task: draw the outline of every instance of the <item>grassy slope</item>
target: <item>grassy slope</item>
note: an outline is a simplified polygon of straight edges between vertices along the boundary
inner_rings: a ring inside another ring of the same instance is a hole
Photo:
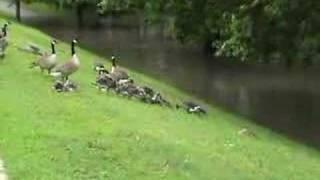
[[[91,69],[92,60],[98,57],[84,50],[79,51],[79,56],[82,61],[82,69],[72,77],[82,86],[80,92],[67,94],[57,94],[50,89],[52,78],[41,74],[38,70],[33,70],[27,68],[34,56],[16,50],[13,45],[21,45],[25,42],[30,41],[46,46],[51,38],[38,31],[15,23],[11,26],[10,37],[11,45],[8,50],[6,59],[0,63],[0,156],[3,156],[11,178],[28,180],[43,179],[47,180],[66,179],[192,179],[316,179],[320,176],[320,153],[290,141],[267,130],[253,125],[243,119],[216,109],[210,108],[209,117],[201,118],[181,112],[155,106],[150,106],[110,94],[101,93],[89,85],[95,76]],[[133,77],[139,82],[150,84],[169,96],[174,101],[185,96],[182,92],[143,75],[132,72]],[[257,137],[243,136],[237,133],[242,127],[248,127],[257,133]],[[59,49],[61,59],[67,59],[69,47],[62,43]]]

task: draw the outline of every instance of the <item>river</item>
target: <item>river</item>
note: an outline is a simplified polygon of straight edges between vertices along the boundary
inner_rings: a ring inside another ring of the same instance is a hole
[[[306,70],[299,70],[289,71],[276,65],[260,66],[231,65],[227,63],[218,63],[214,58],[205,56],[197,45],[182,45],[164,36],[163,30],[158,27],[146,27],[137,17],[115,18],[106,18],[100,23],[104,26],[97,28],[95,22],[87,22],[88,26],[80,30],[75,27],[73,18],[61,18],[49,15],[41,15],[24,9],[22,14],[24,18],[24,23],[37,27],[57,38],[69,41],[73,37],[77,35],[85,46],[93,49],[97,52],[108,57],[113,53],[121,57],[120,63],[121,65],[163,80],[210,103],[217,105],[231,112],[245,116],[254,122],[294,139],[320,149],[320,100],[319,67],[313,67]],[[5,5],[0,3],[0,7]],[[10,8],[6,11],[11,12]]]

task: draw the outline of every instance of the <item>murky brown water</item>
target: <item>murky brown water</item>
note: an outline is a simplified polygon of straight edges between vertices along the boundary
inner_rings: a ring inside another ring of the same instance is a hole
[[[209,58],[203,55],[200,48],[193,46],[183,46],[173,41],[163,37],[161,28],[149,28],[140,25],[139,21],[133,18],[122,20],[116,19],[103,21],[104,26],[100,29],[87,27],[81,30],[77,30],[65,20],[40,17],[33,17],[25,19],[26,24],[31,24],[40,28],[52,35],[69,41],[74,35],[78,35],[82,43],[102,54],[109,56],[114,53],[121,57],[121,65],[128,67],[155,77],[160,78],[177,86],[209,102],[216,104],[236,113],[244,115],[256,122],[274,130],[318,148],[320,147],[320,97],[319,68],[312,68],[306,71],[292,72],[287,72],[283,68],[267,66],[269,67],[261,66],[250,67],[230,65],[225,65],[215,62],[213,58]]]

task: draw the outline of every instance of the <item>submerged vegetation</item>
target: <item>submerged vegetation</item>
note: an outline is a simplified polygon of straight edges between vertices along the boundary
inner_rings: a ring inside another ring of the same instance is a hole
[[[17,47],[23,47],[27,42],[31,41],[42,46],[47,47],[52,38],[37,30],[14,22],[10,27],[9,42],[5,57],[0,63],[0,146],[1,156],[5,160],[10,179],[44,179],[49,180],[66,179],[316,179],[320,176],[320,153],[300,144],[293,142],[270,131],[250,123],[245,118],[233,115],[208,105],[208,116],[202,117],[190,115],[185,112],[145,104],[109,93],[100,92],[90,84],[95,77],[92,67],[93,61],[101,58],[84,49],[79,49],[78,53],[82,65],[78,72],[72,77],[79,85],[79,91],[72,93],[57,93],[50,88],[53,82],[51,77],[29,68],[30,64],[36,59],[35,55],[30,54],[19,51]],[[135,72],[129,71],[130,75],[138,82],[154,88],[167,95],[170,101],[177,102],[191,97],[168,85]],[[69,45],[60,42],[56,49],[59,62],[69,56]],[[1,17],[0,22],[6,22],[7,18]],[[111,66],[110,62],[106,62],[107,66]]]

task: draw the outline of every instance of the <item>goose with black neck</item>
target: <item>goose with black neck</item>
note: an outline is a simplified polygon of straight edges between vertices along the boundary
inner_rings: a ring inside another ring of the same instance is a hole
[[[115,81],[118,81],[124,79],[129,79],[129,76],[127,72],[123,69],[118,67],[116,63],[116,57],[114,56],[111,57],[112,62],[112,66],[110,75],[112,76]]]
[[[80,61],[76,53],[76,49],[75,47],[79,40],[75,39],[71,42],[71,59],[70,59],[63,64],[57,66],[51,74],[56,77],[60,77],[64,80],[66,81],[70,78],[68,77],[73,74],[79,70],[80,66]]]
[[[44,70],[46,70],[48,71],[48,74],[50,74],[52,69],[57,65],[57,58],[56,51],[55,47],[57,42],[56,40],[52,40],[51,43],[51,54],[49,53],[45,53],[36,61],[31,64],[31,68],[35,67],[39,67],[43,73]]]

